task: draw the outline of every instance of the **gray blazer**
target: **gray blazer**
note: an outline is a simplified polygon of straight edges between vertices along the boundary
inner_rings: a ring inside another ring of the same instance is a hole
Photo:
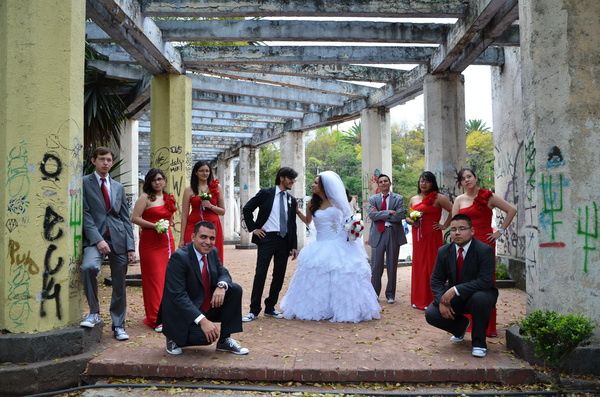
[[[123,254],[129,251],[135,251],[133,232],[130,220],[130,216],[123,185],[111,178],[110,179],[111,209],[106,211],[101,189],[94,173],[83,176],[83,247],[94,246],[104,239],[102,235],[107,227],[111,237],[112,248],[115,254]]]
[[[374,195],[369,198],[368,215],[372,223],[371,224],[369,238],[369,245],[374,248],[378,246],[382,234],[377,229],[376,221],[385,221],[391,223],[392,234],[399,246],[407,243],[407,241],[402,223],[402,220],[405,219],[406,211],[403,202],[403,197],[399,194],[390,192],[387,202],[387,210],[380,210],[383,199],[383,195],[380,193]],[[391,209],[397,212],[393,215],[389,214]]]

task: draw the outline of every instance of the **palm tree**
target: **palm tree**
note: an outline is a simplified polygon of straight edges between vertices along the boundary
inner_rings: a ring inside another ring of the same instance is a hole
[[[471,119],[466,122],[465,127],[465,133],[468,134],[471,132],[475,131],[486,132],[491,132],[490,126],[489,128],[482,119]]]

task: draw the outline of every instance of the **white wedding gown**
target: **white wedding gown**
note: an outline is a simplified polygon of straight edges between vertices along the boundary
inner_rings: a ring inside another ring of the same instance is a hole
[[[329,207],[315,212],[313,219],[317,232],[316,240],[302,249],[298,257],[296,270],[290,282],[288,290],[281,303],[285,318],[307,320],[329,320],[333,322],[357,322],[380,318],[380,305],[371,283],[371,271],[362,240],[347,241],[347,233],[344,227],[342,211],[335,207]]]

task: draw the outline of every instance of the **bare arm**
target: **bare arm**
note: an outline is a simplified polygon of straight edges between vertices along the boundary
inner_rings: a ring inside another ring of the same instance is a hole
[[[414,208],[412,207],[418,203],[416,203],[418,196],[419,195],[412,196],[409,202],[409,209],[412,208]],[[415,223],[410,217],[410,213],[408,210],[406,214],[405,220],[408,224],[412,225]]]
[[[302,222],[308,225],[311,223],[312,219],[312,214],[308,209],[306,215],[301,212],[300,208],[297,208],[296,213],[298,217],[302,220]]]
[[[208,208],[212,211],[221,216],[225,214],[226,210],[225,209],[224,203],[223,192],[221,187],[220,185],[218,186],[219,194],[218,203],[217,201],[218,206],[215,206],[211,204]]]
[[[507,214],[503,222],[499,227],[499,230],[497,230],[488,237],[491,239],[497,240],[504,232],[510,225],[517,211],[514,205],[511,204],[499,196],[494,193],[487,204],[492,208],[498,208],[503,211]]]
[[[453,206],[448,197],[442,194],[438,194],[436,202],[437,202],[438,206],[447,211],[448,215],[444,224],[440,226],[441,230],[444,230],[448,228],[451,222],[452,217],[454,212],[453,211]]]
[[[144,219],[143,219],[142,215],[147,206],[148,201],[148,197],[146,193],[142,193],[135,203],[132,213],[131,219],[132,223],[136,224],[142,228],[150,228],[148,229],[154,228],[154,224]]]

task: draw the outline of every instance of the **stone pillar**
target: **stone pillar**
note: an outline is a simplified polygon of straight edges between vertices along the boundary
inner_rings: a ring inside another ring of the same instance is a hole
[[[191,79],[181,75],[166,74],[153,77],[151,85],[151,167],[160,168],[166,173],[168,182],[167,187],[168,192],[174,194],[177,203],[178,211],[175,217],[174,236],[175,241],[179,241],[181,203],[185,187],[189,185],[189,177],[192,165],[192,108]]]
[[[528,312],[534,309],[551,309],[566,313],[571,312],[584,313],[600,324],[600,297],[597,292],[600,281],[600,242],[599,238],[600,204],[598,189],[600,185],[600,157],[597,152],[600,145],[600,81],[598,77],[598,65],[600,61],[600,47],[596,44],[600,33],[600,2],[593,0],[570,1],[564,0],[533,1],[524,0],[519,2],[523,99],[525,170],[525,253],[527,272]],[[600,328],[596,327],[596,337],[600,336]]]
[[[457,191],[455,181],[456,171],[465,165],[466,151],[465,127],[464,76],[458,73],[449,73],[440,75],[429,75],[425,76],[423,89],[424,93],[425,121],[425,150],[426,170],[433,172],[436,177],[441,191],[453,199],[462,192]]]
[[[240,216],[242,216],[241,208],[259,191],[259,165],[258,148],[250,146],[242,146],[239,151],[239,162],[240,204]],[[240,231],[240,244],[235,247],[238,248],[256,248],[251,242],[251,236],[244,224]],[[255,220],[256,218],[256,212],[255,213]]]
[[[517,281],[518,288],[525,289],[525,278],[524,259],[525,239],[524,220],[525,204],[523,192],[524,184],[524,139],[522,105],[520,50],[518,47],[506,48],[504,50],[504,65],[500,67],[492,67],[492,95],[494,136],[495,174],[495,192],[509,202],[514,204],[517,208],[517,214],[508,229],[507,234],[499,239],[496,244],[497,258],[507,265],[512,278]],[[504,213],[500,211],[495,211],[495,223],[498,227],[503,221]]]
[[[33,333],[63,328],[77,323],[81,317],[79,270],[82,233],[82,201],[81,182],[83,159],[83,115],[85,3],[77,0],[45,1],[4,0],[0,4],[0,104],[0,183],[3,188],[0,197],[0,223],[4,229],[0,237],[0,328],[14,333]]]
[[[282,138],[280,143],[281,151],[281,166],[287,166],[292,168],[299,173],[294,185],[291,191],[292,195],[297,198],[299,207],[305,214],[306,210],[304,200],[306,192],[305,171],[305,150],[303,138],[304,135],[302,131],[295,131],[285,133]],[[300,249],[304,246],[306,238],[306,226],[298,217],[297,222],[298,249]]]
[[[366,208],[369,196],[375,193],[377,186],[377,176],[383,173],[390,176],[393,183],[392,170],[391,141],[391,130],[389,109],[382,108],[367,108],[361,112],[361,125],[362,131],[361,135],[362,157],[362,186],[363,218],[367,232],[363,234],[364,241],[368,241],[368,231],[370,227],[370,222],[368,216],[366,216]]]
[[[235,240],[234,232],[234,222],[236,211],[236,204],[234,194],[234,176],[233,163],[232,159],[227,159],[225,160],[219,159],[217,163],[218,175],[223,191],[224,196],[225,212],[224,216],[222,218],[222,223],[225,242]]]
[[[139,145],[138,128],[138,121],[133,119],[127,119],[123,125],[123,130],[120,141],[120,152],[118,159],[123,161],[120,170],[121,175],[119,179],[123,183],[130,210],[132,210],[135,203],[139,195],[140,184],[139,183],[139,164],[138,149]],[[135,244],[137,249],[139,241],[139,227],[133,223]]]

